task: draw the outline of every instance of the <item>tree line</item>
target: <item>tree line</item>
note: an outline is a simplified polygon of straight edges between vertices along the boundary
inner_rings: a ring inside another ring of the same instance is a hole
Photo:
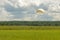
[[[60,26],[60,21],[0,21],[0,25],[17,25],[20,26],[18,25],[22,26],[26,26],[24,25],[29,26]]]

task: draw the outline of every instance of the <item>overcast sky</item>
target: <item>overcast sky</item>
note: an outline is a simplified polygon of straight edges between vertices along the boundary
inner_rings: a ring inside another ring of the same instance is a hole
[[[60,0],[0,0],[0,21],[60,21]],[[45,13],[41,15],[42,14],[38,14],[36,13],[36,9],[42,9],[46,11]]]

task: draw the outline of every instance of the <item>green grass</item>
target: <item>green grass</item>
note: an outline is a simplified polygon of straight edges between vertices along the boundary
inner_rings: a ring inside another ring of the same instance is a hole
[[[60,40],[60,26],[0,26],[0,40]]]
[[[60,30],[60,26],[0,26],[0,30]]]
[[[60,40],[60,30],[0,30],[0,40]]]

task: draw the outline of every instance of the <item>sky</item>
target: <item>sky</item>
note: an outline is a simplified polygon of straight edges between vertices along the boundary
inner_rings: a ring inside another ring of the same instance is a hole
[[[60,21],[60,0],[0,0],[0,21]],[[42,14],[37,14],[36,11],[38,9],[42,9],[46,11],[45,13],[41,15]]]

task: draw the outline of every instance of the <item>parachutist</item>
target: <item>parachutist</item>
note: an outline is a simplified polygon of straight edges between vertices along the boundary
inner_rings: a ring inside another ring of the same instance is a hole
[[[37,9],[36,12],[38,14],[44,14],[45,12],[45,10],[41,9]]]

